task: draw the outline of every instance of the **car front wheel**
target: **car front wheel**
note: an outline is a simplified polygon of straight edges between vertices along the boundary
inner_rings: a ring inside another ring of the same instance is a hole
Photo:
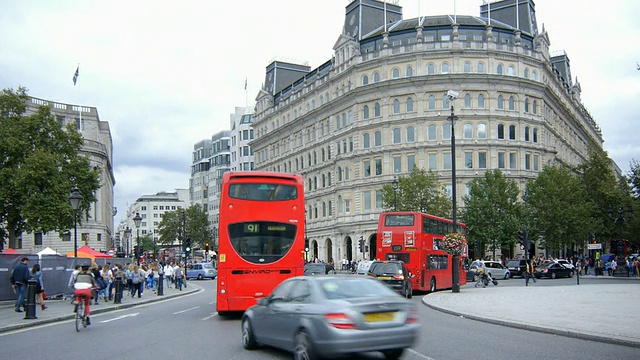
[[[256,341],[248,318],[245,318],[242,323],[242,343],[244,348],[249,350],[254,349],[258,347],[258,345]]]
[[[199,274],[197,278],[198,280],[202,280],[203,278],[202,274]]]
[[[504,276],[505,281],[506,280],[510,278],[510,273],[508,272],[506,272]]]
[[[305,331],[301,331],[295,335],[295,339],[294,360],[318,360],[319,358],[315,353],[311,339],[309,335]]]
[[[403,353],[404,349],[400,348],[401,349],[394,349],[382,351],[383,354],[386,360],[394,360],[400,358]]]
[[[555,272],[552,272],[550,276],[552,280],[553,279],[556,279],[557,276]]]

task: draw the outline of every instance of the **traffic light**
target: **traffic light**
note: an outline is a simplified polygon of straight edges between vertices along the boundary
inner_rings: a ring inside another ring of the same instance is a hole
[[[359,248],[359,252],[362,253],[364,250],[364,241],[362,235],[359,240],[358,247]]]
[[[523,230],[519,230],[518,233],[519,243],[524,246],[525,235],[525,231]]]
[[[305,251],[308,252],[309,250],[309,239],[307,236],[305,239]]]
[[[209,242],[205,243],[205,251],[207,251],[208,253],[209,249],[209,243],[207,243]]]

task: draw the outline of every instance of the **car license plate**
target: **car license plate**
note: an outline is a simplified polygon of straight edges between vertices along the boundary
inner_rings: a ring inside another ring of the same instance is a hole
[[[380,280],[390,280],[393,278],[389,276],[381,276],[377,278]]]
[[[390,312],[383,312],[379,313],[370,313],[364,314],[364,318],[366,322],[375,322],[392,321],[394,318],[394,314]]]

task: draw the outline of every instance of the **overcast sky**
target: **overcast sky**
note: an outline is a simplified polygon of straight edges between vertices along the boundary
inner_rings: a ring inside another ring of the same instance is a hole
[[[333,46],[341,32],[347,0],[128,1],[84,1],[56,0],[22,1],[0,0],[0,89],[26,87],[31,96],[59,102],[96,107],[101,120],[109,122],[114,146],[116,224],[125,217],[127,209],[139,196],[188,187],[193,144],[229,127],[229,116],[236,106],[252,105],[264,79],[265,68],[275,57],[307,62],[312,69],[331,59]],[[602,129],[605,149],[626,174],[631,159],[640,159],[640,143],[636,137],[640,111],[640,73],[635,66],[640,57],[640,21],[640,0],[597,1],[593,0],[535,0],[539,31],[544,23],[554,50],[565,50],[570,58],[573,80],[579,79],[582,89],[582,101]],[[454,0],[400,0],[405,19],[426,15],[454,14]],[[457,0],[456,14],[478,16],[482,0]],[[80,70],[77,86],[73,86],[72,78],[78,63]]]

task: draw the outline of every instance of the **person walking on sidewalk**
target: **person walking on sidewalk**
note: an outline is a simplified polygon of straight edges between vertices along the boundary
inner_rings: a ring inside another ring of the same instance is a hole
[[[134,297],[137,291],[138,298],[141,298],[145,280],[145,272],[136,265],[133,265],[131,273],[132,291],[130,296]]]
[[[178,263],[173,269],[174,276],[173,274],[173,276],[175,280],[175,285],[177,289],[182,290],[182,268],[181,268]]]
[[[34,264],[31,270],[31,278],[37,280],[38,284],[36,288],[36,304],[40,304],[42,310],[48,309],[44,302],[43,296],[44,288],[42,274],[39,264]]]
[[[172,267],[171,263],[167,262],[164,267],[164,275],[166,280],[167,288],[169,289],[171,288],[171,284],[173,280],[174,271],[173,270],[173,265]]]
[[[535,284],[537,282],[535,274],[535,267],[533,263],[533,260],[530,259],[526,261],[525,279],[525,283],[527,287],[528,286],[530,277],[532,279]]]
[[[28,266],[28,257],[23,257],[20,262],[13,270],[11,274],[10,281],[15,294],[17,292],[17,297],[15,305],[15,312],[23,312],[20,308],[25,306],[25,292],[28,280],[30,279],[30,274]]]

